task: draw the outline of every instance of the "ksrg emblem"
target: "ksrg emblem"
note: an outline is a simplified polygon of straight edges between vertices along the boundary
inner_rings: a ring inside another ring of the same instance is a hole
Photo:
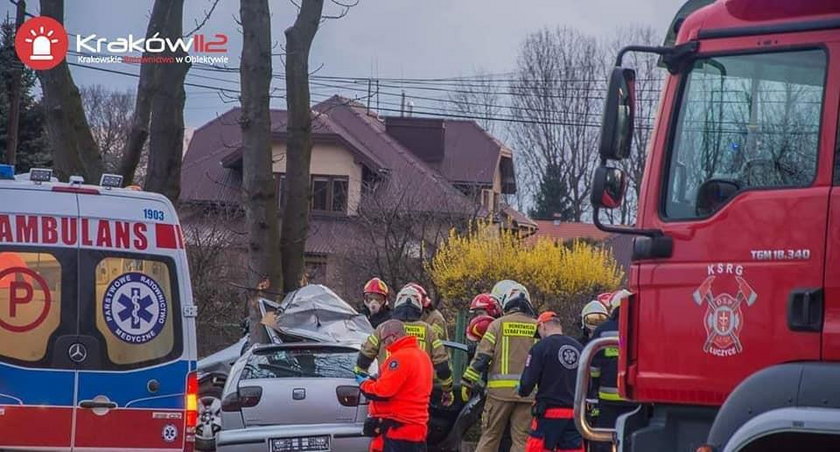
[[[693,300],[699,305],[705,304],[704,325],[707,335],[703,348],[704,352],[717,356],[733,356],[743,351],[740,334],[744,326],[744,318],[742,307],[745,302],[747,306],[752,306],[757,298],[757,294],[742,276],[734,276],[738,286],[738,291],[734,296],[728,293],[715,295],[711,289],[716,276],[708,276],[704,282],[693,292]]]

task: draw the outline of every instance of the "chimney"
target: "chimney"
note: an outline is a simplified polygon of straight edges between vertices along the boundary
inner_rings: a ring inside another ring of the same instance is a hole
[[[386,132],[422,160],[428,163],[433,163],[443,161],[445,148],[445,124],[443,119],[409,117],[387,117],[385,120]]]

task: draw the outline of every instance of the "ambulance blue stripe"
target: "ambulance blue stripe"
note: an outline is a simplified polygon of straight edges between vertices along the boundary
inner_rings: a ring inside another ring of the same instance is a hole
[[[15,367],[0,363],[0,404],[16,405],[21,403],[28,405],[73,406],[74,372],[67,370],[40,370]]]

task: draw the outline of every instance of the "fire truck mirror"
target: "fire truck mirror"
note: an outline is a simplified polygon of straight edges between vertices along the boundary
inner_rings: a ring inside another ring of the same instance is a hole
[[[635,107],[635,70],[616,66],[610,76],[604,110],[602,127],[599,147],[600,157],[604,159],[620,160],[628,157],[630,152],[634,125]]]
[[[618,207],[622,204],[628,183],[626,175],[621,169],[605,166],[601,166],[596,169],[593,182],[591,200],[593,205],[600,208],[609,209],[613,209]]]

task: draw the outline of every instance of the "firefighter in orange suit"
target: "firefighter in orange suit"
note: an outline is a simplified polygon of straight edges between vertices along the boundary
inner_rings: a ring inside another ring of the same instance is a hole
[[[482,434],[476,449],[477,452],[497,452],[509,422],[512,441],[512,450],[523,451],[528,437],[528,430],[531,419],[530,405],[534,400],[532,396],[520,397],[516,390],[530,350],[536,340],[535,335],[537,328],[533,309],[527,289],[515,281],[506,280],[498,282],[491,292],[500,302],[505,315],[493,321],[489,326],[479,344],[475,355],[462,377],[462,397],[465,401],[470,398],[473,385],[481,379],[483,372],[487,372],[487,392],[481,424]]]
[[[537,328],[540,341],[531,348],[520,382],[518,392],[521,397],[528,396],[537,386],[536,399],[532,409],[533,418],[525,452],[583,452],[583,441],[575,426],[573,411],[577,372],[582,345],[576,340],[564,335],[560,321],[554,312],[548,311],[540,315],[537,320]]]
[[[390,354],[380,367],[380,373],[376,379],[360,377],[360,390],[371,403],[371,414],[366,424],[365,433],[377,435],[371,445],[371,451],[398,452],[425,451],[429,417],[429,404],[432,391],[433,365],[427,353],[420,348],[416,337],[407,335],[403,323],[396,320],[389,320],[381,325],[381,342]]]

